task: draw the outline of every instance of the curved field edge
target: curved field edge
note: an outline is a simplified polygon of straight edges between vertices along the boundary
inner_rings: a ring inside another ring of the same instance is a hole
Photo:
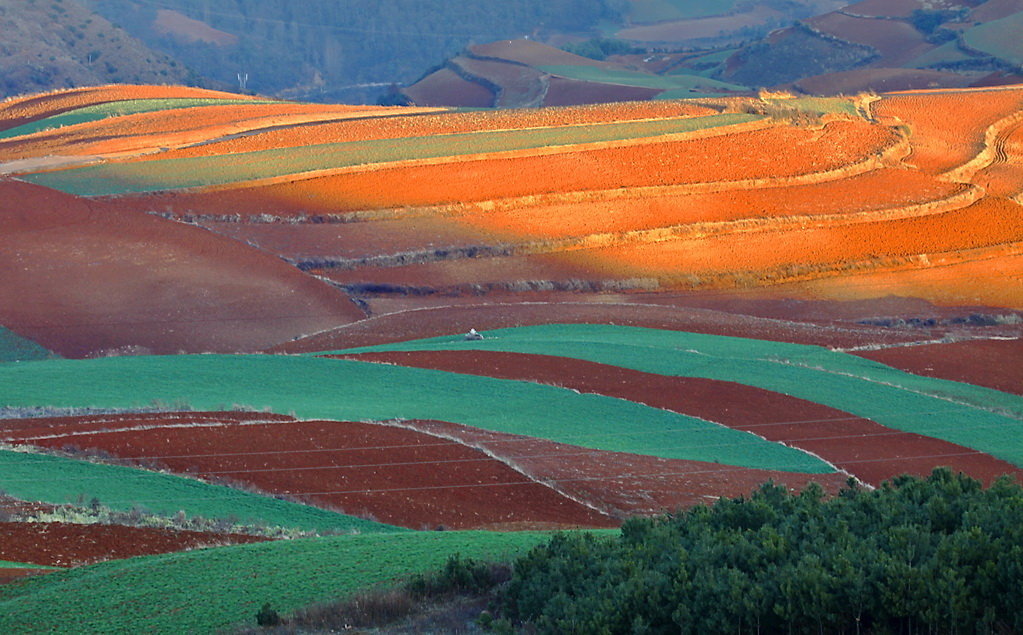
[[[120,511],[138,509],[165,516],[172,516],[183,509],[189,517],[230,518],[240,524],[279,526],[309,531],[340,532],[396,532],[402,529],[297,503],[179,476],[120,466],[107,465],[22,451],[0,450],[0,488],[18,499],[60,504],[96,498],[105,506]]]
[[[62,567],[56,567],[31,563],[15,562],[0,560],[0,569],[29,569],[52,570],[62,570]]]
[[[832,407],[898,430],[930,436],[985,452],[1018,466],[1023,465],[1023,397],[973,385],[910,374],[879,363],[820,347],[742,338],[609,325],[544,325],[487,331],[485,341],[467,341],[460,335],[330,352],[336,354],[363,352],[415,350],[485,350],[553,355],[614,365],[651,373],[731,381],[786,394]]]
[[[245,404],[258,409],[294,414],[297,418],[357,421],[410,419],[446,421],[499,432],[538,437],[593,449],[714,462],[735,466],[808,473],[830,473],[836,470],[815,457],[724,426],[627,401],[526,382],[344,360],[258,355],[184,355],[25,362],[13,369],[0,366],[0,403],[10,406],[26,406],[127,408],[152,402],[183,403],[200,410],[220,410],[225,403]]]
[[[98,196],[215,186],[280,176],[376,164],[536,149],[649,138],[741,124],[761,119],[758,115],[727,114],[702,117],[690,117],[516,130],[489,131],[334,143],[247,152],[219,156],[160,159],[130,163],[116,163],[20,176],[24,180],[79,196]]]
[[[187,98],[166,98],[164,99],[145,99],[109,102],[80,108],[58,114],[12,128],[0,131],[0,140],[4,140],[59,128],[97,121],[109,118],[167,110],[200,107],[214,105],[237,105],[259,103],[267,104],[280,103],[249,99]]]
[[[439,569],[450,555],[481,559],[505,560],[521,554],[549,538],[550,534],[538,532],[497,533],[444,531],[377,534],[270,542],[119,560],[53,573],[0,590],[0,631],[90,632],[98,631],[172,633],[217,631],[234,625],[255,625],[255,615],[265,601],[284,614],[309,605],[350,595],[358,591],[392,583],[416,573]]]
[[[6,328],[0,326],[0,363],[21,361],[40,360],[57,357],[56,354],[33,341],[20,336]]]

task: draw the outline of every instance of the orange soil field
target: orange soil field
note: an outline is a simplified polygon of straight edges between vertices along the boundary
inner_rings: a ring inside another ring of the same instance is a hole
[[[658,375],[590,362],[558,357],[487,351],[418,351],[414,352],[364,353],[351,358],[553,384],[582,392],[606,395],[694,416],[757,434],[769,440],[809,451],[873,486],[903,473],[925,476],[937,465],[948,465],[989,483],[1002,474],[1023,476],[1023,470],[986,454],[944,441],[891,429],[828,407],[773,392],[729,382]]]
[[[896,347],[870,351],[855,351],[856,355],[883,363],[912,373],[977,384],[1003,391],[1023,395],[1023,339],[1010,340],[977,340],[916,346]]]
[[[961,262],[933,256],[929,257],[930,267],[905,270],[858,274],[844,279],[821,279],[779,287],[774,292],[797,296],[847,301],[895,295],[922,298],[939,305],[948,306],[977,306],[1002,307],[1023,310],[1023,257],[1017,249],[1016,255],[986,255],[972,261]]]
[[[115,101],[143,99],[188,98],[219,98],[235,100],[249,98],[244,95],[180,86],[132,85],[110,85],[104,86],[71,89],[56,92],[11,99],[0,103],[0,129],[6,129],[35,120],[79,108]]]
[[[33,444],[56,449],[69,444],[104,451],[114,456],[149,460],[176,472],[223,479],[254,486],[266,492],[291,496],[312,504],[415,529],[432,529],[439,525],[462,529],[517,523],[527,526],[614,526],[615,520],[569,499],[477,449],[458,442],[392,425],[330,421],[282,421],[188,428],[159,426],[150,416],[149,427],[103,433],[78,434],[73,421],[59,430],[51,429],[48,437],[29,440]]]
[[[210,192],[165,193],[140,197],[146,209],[181,213],[246,214],[328,214],[361,209],[428,205],[577,191],[787,177],[836,169],[872,156],[896,140],[892,133],[861,121],[833,121],[821,129],[778,127],[679,141],[653,143],[542,156],[456,161],[442,164],[389,167],[278,184]]]
[[[886,96],[874,105],[875,112],[884,123],[906,122],[912,129],[911,142],[914,153],[905,161],[921,170],[933,174],[944,172],[967,162],[981,150],[987,127],[1023,108],[1023,89],[974,92],[950,92],[939,94],[915,93]]]
[[[160,158],[174,158],[190,156],[207,156],[281,148],[298,147],[326,143],[465,133],[472,132],[577,125],[669,117],[694,117],[717,114],[716,110],[706,106],[677,102],[653,102],[604,105],[589,105],[560,109],[535,109],[433,114],[403,117],[383,118],[370,121],[346,121],[340,123],[273,131],[162,154]],[[406,113],[407,109],[395,108],[395,114]]]
[[[544,98],[544,105],[553,107],[558,106],[568,106],[585,103],[635,100],[640,101],[652,99],[664,90],[641,87],[611,85],[552,76],[548,81],[548,88]]]
[[[843,40],[862,44],[875,48],[881,55],[881,59],[870,63],[881,66],[898,66],[917,57],[935,45],[926,42],[922,33],[906,22],[893,20],[873,19],[853,17],[839,13],[831,13],[805,20],[814,28]]]
[[[788,232],[759,232],[700,239],[606,248],[589,252],[596,266],[599,259],[607,269],[630,271],[634,275],[649,274],[711,274],[725,272],[764,272],[787,266],[809,267],[811,273],[819,265],[824,271],[839,263],[947,252],[993,246],[1023,240],[1023,206],[1005,200],[984,199],[966,208],[941,214],[879,223],[864,223]]]
[[[35,134],[26,139],[18,138],[0,141],[0,161],[51,154],[81,154],[94,155],[144,151],[203,142],[221,137],[270,127],[305,125],[326,120],[333,121],[357,118],[395,115],[394,109],[371,106],[348,106],[301,104],[254,104],[250,105],[209,106],[165,110],[110,118]],[[409,108],[409,115],[417,111]]]
[[[0,522],[0,560],[63,567],[79,566],[103,561],[225,545],[264,542],[269,539],[256,536],[237,534],[225,534],[99,524],[77,524],[58,522],[35,523],[13,522]]]
[[[0,324],[63,355],[75,357],[95,354],[106,349],[130,347],[160,353],[255,350],[285,339],[358,319],[363,313],[337,290],[305,275],[276,258],[207,231],[143,214],[131,206],[76,198],[25,183],[0,181],[0,271],[4,271],[0,294]]]
[[[639,294],[635,300],[608,298],[588,303],[533,297],[531,302],[515,302],[469,305],[454,305],[402,311],[373,317],[321,333],[278,345],[266,351],[272,353],[298,354],[373,345],[466,332],[471,328],[484,330],[529,325],[569,323],[603,323],[765,339],[769,340],[836,347],[844,347],[911,342],[936,336],[925,330],[904,330],[853,324],[826,327],[784,319],[784,311],[779,311],[778,319],[767,319],[723,311],[685,306],[684,299],[672,299],[672,304],[643,304],[644,297],[659,298],[659,294]]]
[[[679,194],[646,197],[642,192],[626,192],[622,198],[610,197],[604,201],[596,192],[592,201],[572,202],[540,201],[536,205],[520,204],[503,205],[492,211],[462,214],[456,219],[466,225],[516,236],[560,238],[603,232],[623,232],[682,224],[724,221],[752,218],[773,218],[854,213],[895,208],[944,199],[962,190],[963,186],[938,180],[928,175],[903,169],[880,169],[849,178],[802,186],[738,190],[703,194]]]
[[[995,149],[995,155],[991,164],[974,175],[971,181],[985,188],[990,196],[1015,197],[1023,193],[1023,118],[1008,128],[994,140]]]
[[[488,108],[494,106],[495,94],[481,84],[464,79],[449,68],[441,68],[402,91],[414,101],[417,106],[437,106],[444,105],[448,106]]]

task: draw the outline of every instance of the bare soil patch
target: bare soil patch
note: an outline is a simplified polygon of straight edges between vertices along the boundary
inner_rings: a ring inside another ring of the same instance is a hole
[[[1009,340],[976,340],[916,346],[896,347],[870,351],[856,351],[857,355],[917,374],[976,384],[1016,394],[1023,394],[1023,339]]]

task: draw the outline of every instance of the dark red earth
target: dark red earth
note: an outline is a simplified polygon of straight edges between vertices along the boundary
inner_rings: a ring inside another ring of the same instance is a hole
[[[928,475],[936,466],[949,466],[988,483],[1004,473],[1023,478],[1023,471],[1009,463],[969,448],[933,438],[895,430],[845,412],[786,395],[736,383],[696,378],[672,377],[561,357],[485,351],[423,351],[412,352],[363,353],[350,358],[552,384],[588,393],[607,395],[695,416],[759,435],[769,440],[809,451],[865,482],[875,485],[900,474]]]

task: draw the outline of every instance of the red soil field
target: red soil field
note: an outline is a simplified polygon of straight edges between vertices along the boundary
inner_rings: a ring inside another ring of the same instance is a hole
[[[895,67],[915,58],[935,46],[926,42],[922,33],[906,22],[894,20],[859,18],[836,12],[808,19],[806,23],[818,30],[843,40],[866,45],[874,48],[880,53],[881,59],[870,62],[875,65]]]
[[[616,518],[665,513],[730,496],[747,496],[768,479],[797,491],[816,481],[830,492],[835,493],[848,479],[846,474],[812,475],[735,467],[706,462],[669,459],[624,453],[591,450],[534,438],[513,436],[448,423],[431,421],[413,423],[415,428],[458,439],[469,445],[485,448],[489,452],[511,462],[534,479],[549,482],[564,494],[593,506]]]
[[[657,89],[597,83],[552,76],[548,81],[548,88],[543,101],[545,106],[569,106],[578,104],[623,101],[640,101],[652,99],[664,90]]]
[[[414,217],[401,219],[345,223],[260,223],[204,222],[200,224],[220,234],[255,245],[264,250],[287,257],[314,256],[327,256],[356,258],[418,250],[457,247],[470,247],[497,242],[497,236],[458,225],[445,218]]]
[[[249,188],[195,193],[171,193],[142,197],[148,209],[206,213],[328,214],[361,209],[428,205],[591,190],[787,177],[836,169],[865,159],[894,142],[892,133],[861,121],[833,121],[821,129],[779,127],[679,141],[660,142],[551,155],[454,161],[442,164],[398,166]]]
[[[916,346],[897,347],[868,351],[855,351],[856,355],[917,374],[976,384],[1016,394],[1023,394],[1023,339],[1009,340],[976,340]]]
[[[1018,197],[1023,191],[1023,118],[1020,121],[1010,126],[995,137],[993,145],[995,150],[991,164],[978,172],[970,180],[986,189],[989,196]],[[1015,198],[1019,202],[1023,203],[1023,199]]]
[[[273,131],[166,153],[160,158],[172,158],[190,156],[208,156],[277,148],[296,147],[326,143],[486,131],[589,124],[663,117],[695,117],[718,113],[707,106],[677,102],[649,103],[634,103],[589,105],[555,109],[550,108],[433,114],[424,114],[412,117],[398,117],[359,121],[346,121],[337,123]],[[394,113],[409,113],[408,109],[398,108]]]
[[[598,303],[579,303],[568,300],[524,303],[501,303],[416,309],[374,317],[322,333],[276,346],[266,352],[296,354],[372,345],[465,332],[472,328],[482,330],[541,324],[570,323],[603,323],[746,337],[798,343],[840,347],[916,341],[929,336],[927,332],[898,330],[856,325],[822,328],[816,325],[776,319],[768,319],[685,306],[680,303],[668,305],[640,304],[647,294],[640,294],[634,302],[613,301],[607,298]],[[660,295],[649,294],[653,299]]]
[[[35,134],[25,139],[17,138],[0,142],[0,161],[53,154],[66,155],[113,155],[136,152],[154,152],[166,148],[198,143],[231,135],[245,134],[267,128],[307,125],[312,122],[345,120],[358,118],[395,115],[394,109],[371,106],[345,106],[305,104],[254,104],[248,105],[208,106],[158,111],[111,118]],[[408,115],[418,111],[410,108]]]
[[[108,102],[137,99],[189,98],[219,98],[237,100],[251,98],[244,95],[180,86],[132,85],[110,85],[104,86],[71,89],[12,99],[0,103],[0,129],[7,129],[39,119],[75,109]]]
[[[963,88],[971,85],[976,80],[976,76],[925,69],[884,68],[866,68],[825,74],[799,80],[795,85],[801,91],[817,95],[851,95],[870,90],[881,92],[914,90],[941,87]]]
[[[294,336],[317,331],[360,318],[363,313],[342,294],[269,255],[207,231],[143,214],[128,204],[80,199],[30,184],[0,180],[0,271],[5,272],[0,290],[0,324],[65,356],[80,357],[111,349],[129,349],[159,353],[255,350]]]
[[[80,435],[95,432],[142,429],[155,426],[165,428],[180,426],[191,428],[206,426],[213,427],[240,424],[295,421],[293,417],[271,413],[243,411],[207,412],[183,411],[179,412],[126,413],[54,417],[38,417],[15,419],[0,419],[0,438],[12,441],[28,441],[59,437],[71,430]]]
[[[569,65],[603,67],[611,65],[567,52],[557,48],[531,40],[514,39],[470,46],[469,51],[471,55],[482,58],[494,58],[513,61],[530,66],[559,65]]]
[[[1023,477],[1023,469],[980,452],[944,441],[891,429],[831,408],[785,395],[734,383],[693,378],[671,377],[567,358],[486,351],[417,351],[361,354],[349,358],[552,384],[586,393],[594,393],[625,399],[698,417],[757,434],[768,440],[809,451],[871,485],[904,473],[926,476],[935,466],[946,465],[989,483],[1002,473]]]
[[[170,427],[161,427],[149,418],[149,427],[107,432],[79,433],[77,423],[68,419],[61,436],[25,437],[11,440],[54,448],[73,445],[161,465],[173,471],[249,485],[269,493],[289,495],[315,505],[400,526],[431,529],[439,525],[454,528],[480,528],[512,522],[538,526],[613,526],[615,521],[530,480],[507,465],[461,443],[391,425],[329,421],[287,421],[228,423],[218,426],[180,428],[180,418],[189,413],[177,413]]]
[[[98,524],[77,524],[57,522],[36,523],[20,522],[0,522],[0,560],[63,567],[79,566],[108,560],[181,551],[216,546],[265,542],[267,538],[238,534],[222,534],[166,529],[161,529]]]
[[[874,105],[874,110],[882,122],[892,124],[904,121],[913,130],[910,139],[914,153],[905,161],[921,170],[933,174],[944,172],[967,162],[981,150],[986,129],[999,120],[1023,108],[1023,90],[981,91],[888,95]]]
[[[413,85],[403,89],[404,93],[410,97],[417,106],[436,106],[477,107],[484,108],[494,106],[495,94],[481,84],[464,79],[449,68],[442,68],[420,80]]]

